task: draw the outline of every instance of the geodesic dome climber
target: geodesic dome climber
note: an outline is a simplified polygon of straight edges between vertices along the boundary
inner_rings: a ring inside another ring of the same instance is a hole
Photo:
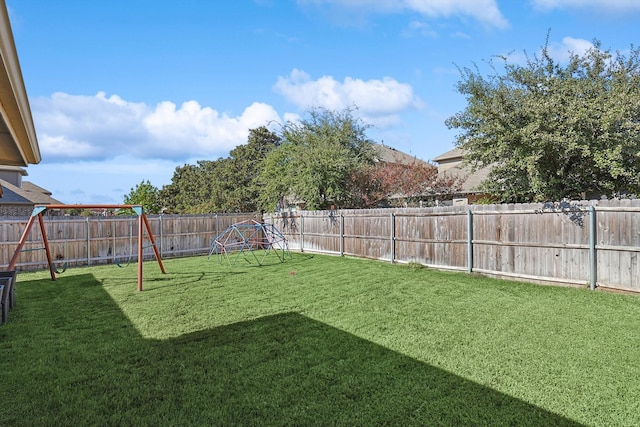
[[[281,263],[285,261],[285,257],[290,256],[287,240],[281,232],[272,224],[263,223],[255,220],[248,220],[231,225],[215,238],[210,248],[209,257],[216,254],[220,263],[227,261],[233,266],[241,256],[248,263],[256,262],[258,265],[262,265],[267,256],[274,254]]]

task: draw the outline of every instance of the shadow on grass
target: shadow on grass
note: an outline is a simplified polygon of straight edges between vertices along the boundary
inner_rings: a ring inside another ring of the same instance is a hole
[[[241,253],[236,252],[230,255],[229,258],[210,258],[207,262],[213,262],[217,265],[244,267],[261,268],[278,267],[283,264],[296,265],[306,262],[314,258],[314,254],[304,253],[289,253],[284,255],[284,260],[280,259],[276,254],[271,253],[265,256],[262,250],[254,250],[255,256],[249,252]]]
[[[230,276],[243,275],[247,273],[239,271],[240,272],[226,272],[222,273],[210,272],[171,272],[166,275],[158,276],[150,278],[146,278],[143,287],[145,291],[156,290],[168,287],[184,285],[192,285],[199,282],[204,282],[208,285],[215,282],[225,280]],[[135,286],[137,282],[137,277],[136,279],[122,280],[123,285]]]
[[[0,331],[1,420],[4,425],[402,425],[579,425],[571,421],[522,401],[408,357],[296,313],[284,313],[202,331],[163,341],[143,339],[93,276],[86,275],[73,283],[58,286],[46,280],[20,283],[21,300],[14,319]]]

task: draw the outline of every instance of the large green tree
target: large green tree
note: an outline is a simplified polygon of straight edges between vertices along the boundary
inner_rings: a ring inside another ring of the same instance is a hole
[[[374,154],[370,140],[364,135],[368,126],[358,119],[354,117],[351,110],[335,111],[319,108],[309,110],[307,117],[298,122],[289,122],[281,128],[281,144],[267,155],[259,179],[262,188],[261,205],[264,210],[272,210],[286,198],[290,201],[303,202],[307,209],[320,209],[335,205],[342,207],[351,200],[350,187],[350,180],[354,171],[358,168],[373,162]]]
[[[177,167],[173,175],[171,183],[163,187],[160,191],[160,198],[164,207],[171,213],[184,213],[189,214],[215,212],[224,211],[219,207],[222,203],[221,199],[224,195],[224,191],[221,187],[221,183],[225,181],[224,172],[227,168],[224,168],[225,159],[220,159],[213,161],[205,160],[197,161],[195,165],[187,164]]]
[[[247,144],[239,145],[231,151],[229,157],[212,160],[198,160],[195,165],[187,164],[176,168],[170,184],[163,187],[159,194],[164,206],[168,208],[170,212],[179,213],[243,212],[252,212],[258,210],[258,198],[262,187],[255,181],[262,166],[266,154],[279,145],[279,137],[265,126],[249,130]]]
[[[259,199],[263,187],[259,179],[265,159],[269,153],[280,145],[281,138],[275,133],[263,126],[249,131],[248,143],[238,146],[230,152],[229,174],[232,178],[227,191],[227,203],[228,211],[239,212],[251,212],[259,210]]]
[[[467,108],[447,120],[447,126],[461,130],[456,145],[465,151],[467,160],[475,167],[492,165],[491,173],[482,188],[504,201],[544,201],[579,197],[584,193],[612,195],[639,194],[640,155],[640,51],[633,47],[625,54],[602,49],[597,39],[590,50],[582,54],[572,54],[567,62],[560,62],[552,58],[547,43],[539,55],[527,58],[526,64],[510,63],[507,58],[501,58],[504,68],[499,72],[494,61],[487,76],[482,75],[478,67],[461,69],[462,78],[458,85],[459,92],[467,97]]]
[[[162,207],[159,198],[159,192],[158,188],[154,186],[148,180],[144,180],[129,191],[131,192],[129,194],[124,196],[124,204],[142,205],[144,209],[147,213],[155,214],[159,213]]]

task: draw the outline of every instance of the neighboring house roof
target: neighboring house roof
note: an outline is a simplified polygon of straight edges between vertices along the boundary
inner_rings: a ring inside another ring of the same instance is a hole
[[[443,173],[456,177],[467,177],[461,186],[461,192],[466,193],[480,193],[479,187],[488,177],[491,167],[486,167],[473,171],[469,168],[459,165],[448,169]]]
[[[427,163],[422,160],[416,157],[406,153],[400,151],[394,148],[381,144],[374,143],[373,145],[376,156],[376,161],[379,162],[401,164],[412,164],[417,162],[422,163]]]
[[[38,143],[28,100],[9,19],[5,0],[0,0],[0,164],[22,166],[39,163],[41,159]]]
[[[9,204],[23,204],[34,205],[57,204],[61,204],[61,202],[53,198],[51,192],[30,182],[26,181],[22,181],[22,188],[16,186],[6,180],[0,179],[0,185],[3,191],[3,196],[0,200],[0,205]]]
[[[482,182],[486,180],[491,169],[489,166],[473,171],[469,166],[463,164],[464,150],[455,148],[432,159],[438,164],[438,173],[445,173],[451,176],[458,177],[467,177],[461,187],[462,193],[480,193],[479,187]]]
[[[0,192],[4,193],[0,201],[0,206],[5,205],[25,205],[48,204],[60,204],[60,202],[53,198],[51,192],[37,185],[27,181],[23,181],[23,177],[29,174],[21,167],[0,165]]]
[[[440,163],[450,161],[462,161],[463,155],[464,155],[464,151],[463,150],[459,148],[455,148],[440,155],[434,158],[433,161]]]

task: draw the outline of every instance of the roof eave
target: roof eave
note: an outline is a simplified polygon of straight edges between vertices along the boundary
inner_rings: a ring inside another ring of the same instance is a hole
[[[5,1],[0,0],[0,118],[4,125],[0,134],[0,164],[16,166],[26,166],[30,164],[36,164],[42,161],[30,107],[25,87],[11,28]]]

